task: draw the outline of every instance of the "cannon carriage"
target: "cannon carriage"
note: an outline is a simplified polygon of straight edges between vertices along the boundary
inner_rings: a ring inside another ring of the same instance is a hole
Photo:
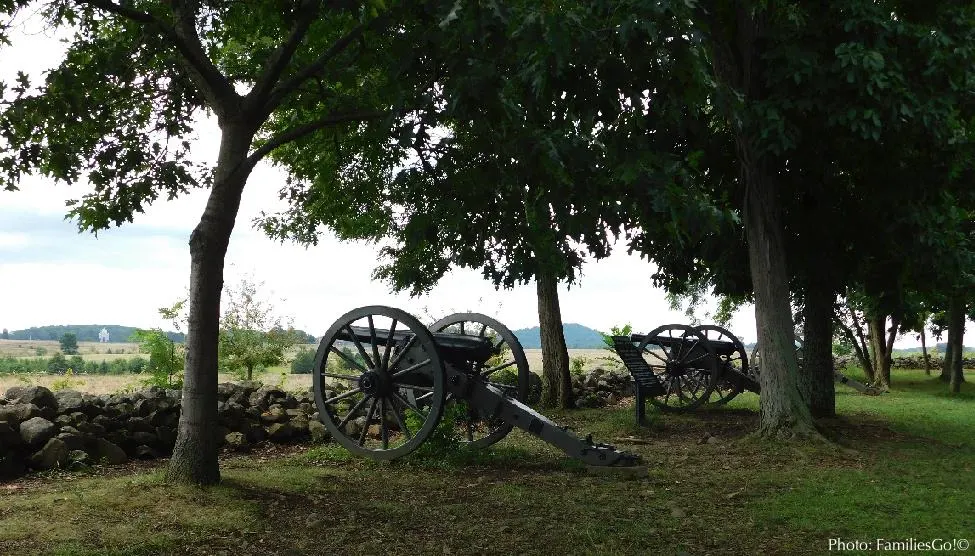
[[[660,326],[648,334],[636,334],[612,337],[614,348],[636,382],[636,418],[639,423],[645,422],[645,409],[647,401],[666,411],[688,411],[703,406],[715,406],[725,404],[744,391],[760,394],[761,352],[758,346],[748,355],[742,342],[727,329],[714,325],[689,326],[678,324]],[[866,394],[878,394],[876,390],[834,371],[835,380]],[[796,340],[796,353],[801,366],[802,360],[802,341]]]
[[[391,307],[375,306],[358,308],[338,318],[322,339],[316,355],[313,386],[319,417],[334,439],[355,454],[379,460],[395,459],[413,452],[431,436],[440,424],[445,411],[450,411],[457,435],[473,449],[493,445],[517,427],[564,451],[568,455],[592,466],[632,467],[640,464],[639,457],[577,435],[551,421],[524,403],[530,387],[530,374],[522,346],[510,330],[495,320],[477,313],[460,313],[444,318],[428,328],[408,313]],[[493,380],[509,369],[515,380],[500,382]]]

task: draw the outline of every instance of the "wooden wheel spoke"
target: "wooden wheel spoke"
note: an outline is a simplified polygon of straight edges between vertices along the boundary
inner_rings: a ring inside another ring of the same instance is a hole
[[[487,370],[480,373],[482,377],[487,377],[496,372],[512,366],[518,363],[513,359],[511,360]]]
[[[425,418],[426,416],[418,407],[410,402],[396,391],[394,391],[393,394],[397,400],[407,408],[413,411],[418,415]]]
[[[372,396],[370,395],[366,395],[350,409],[349,413],[337,424],[337,428],[344,429],[345,425],[349,422],[354,414],[359,411]]]
[[[431,359],[428,358],[423,361],[405,369],[396,372],[391,375],[391,379],[396,379],[402,376],[410,373],[431,363]]]
[[[402,418],[399,410],[396,406],[396,401],[397,401],[395,397],[390,397],[389,399],[393,414],[400,429],[406,436],[408,440],[414,436]]]
[[[346,323],[345,328],[346,331],[352,339],[357,349],[362,357],[368,368],[375,368],[374,364],[366,352],[358,338],[352,330],[350,325]]]
[[[344,360],[358,369],[363,373],[369,372],[368,370],[352,358],[342,351],[337,349],[334,345],[330,347],[330,351],[334,353]]]
[[[410,351],[412,347],[416,342],[418,337],[414,334],[407,343],[402,349],[398,351],[392,362],[390,362],[386,369],[390,372],[397,367],[403,357]]]
[[[383,372],[388,374],[389,369],[388,366],[393,340],[395,330],[398,323],[396,319],[393,319],[387,336],[385,348],[382,358],[380,367]]]
[[[654,357],[666,365],[668,361],[668,359],[663,358],[658,355],[655,351],[647,349],[645,349],[645,352]],[[667,353],[665,349],[664,351],[665,355]]]
[[[322,372],[320,375],[326,377],[344,380],[354,381],[358,381],[359,377],[358,376],[335,373]]]
[[[381,398],[380,408],[381,416],[380,420],[381,430],[381,437],[382,447],[384,450],[389,448],[389,432],[386,424],[387,406],[386,397]]]
[[[365,420],[365,422],[359,437],[358,442],[359,446],[364,446],[365,440],[367,436],[370,425],[370,421],[372,420],[378,402],[378,398],[374,398],[371,404]]]
[[[333,403],[340,400],[348,398],[363,391],[359,388],[354,389],[336,396],[332,398],[324,400],[323,404],[326,405]]]
[[[369,325],[371,345],[373,354],[373,357],[376,364],[371,366],[376,369],[381,359],[380,358],[376,333],[373,317],[372,315],[367,316],[367,321]]]

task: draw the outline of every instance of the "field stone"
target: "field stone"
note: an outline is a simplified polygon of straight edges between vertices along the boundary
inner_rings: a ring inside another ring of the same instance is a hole
[[[106,464],[115,465],[123,464],[128,461],[128,457],[122,448],[115,444],[103,438],[96,438],[93,443],[94,449],[93,457],[97,460],[104,460]]]
[[[80,435],[62,431],[55,437],[64,443],[69,451],[83,450],[85,441]]]
[[[40,416],[40,410],[36,405],[21,403],[11,403],[0,407],[0,421],[6,421],[12,423],[19,423]]]
[[[84,404],[84,398],[82,393],[75,390],[63,390],[54,394],[56,400],[58,411],[62,413],[69,413],[81,410]]]
[[[291,438],[294,432],[293,427],[288,423],[272,423],[267,429],[267,436],[269,441],[276,442],[284,442]]]
[[[260,417],[262,421],[269,423],[281,423],[288,420],[287,410],[283,409],[280,405],[272,405],[268,410],[262,413]]]
[[[26,463],[23,458],[13,453],[0,453],[0,478],[12,478],[20,476],[24,474],[26,470]]]
[[[132,441],[138,444],[143,445],[155,446],[158,442],[158,437],[154,433],[142,431],[137,431],[132,433]]]
[[[87,467],[90,463],[91,459],[88,453],[82,450],[69,450],[67,458],[68,460],[68,466],[73,469],[76,469],[80,467]]]
[[[230,432],[224,438],[225,442],[228,447],[235,450],[242,451],[247,450],[250,446],[250,445],[245,434],[240,432]]]
[[[6,421],[0,421],[0,447],[5,449],[8,448],[21,445],[23,441],[16,424],[12,424]]]
[[[155,459],[159,457],[159,455],[152,447],[143,444],[136,447],[134,451],[135,457],[139,459]]]
[[[330,434],[324,424],[317,420],[308,421],[308,430],[311,436],[312,443],[326,443],[330,438]]]
[[[48,388],[41,386],[16,386],[8,389],[5,395],[7,399],[15,402],[33,404],[41,408],[46,408],[57,409],[57,401],[53,393]]]
[[[309,427],[310,423],[307,417],[303,414],[299,414],[291,418],[289,422],[293,429],[295,435],[306,435],[309,431]]]
[[[42,448],[30,457],[30,464],[32,468],[43,470],[53,469],[59,467],[63,467],[67,464],[68,458],[68,449],[64,442],[56,438],[50,438]]]
[[[31,446],[38,446],[42,445],[52,438],[57,433],[57,428],[54,423],[42,417],[35,417],[20,423],[20,434],[25,443]]]

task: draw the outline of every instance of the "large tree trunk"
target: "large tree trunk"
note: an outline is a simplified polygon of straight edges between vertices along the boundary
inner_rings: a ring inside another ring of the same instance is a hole
[[[245,159],[254,133],[242,127],[222,125],[221,144],[211,192],[202,218],[190,236],[191,265],[189,303],[189,323],[186,340],[185,370],[181,412],[176,443],[166,473],[167,480],[184,483],[207,485],[219,482],[217,421],[218,345],[220,307],[225,257],[239,207],[242,191],[251,170]]]
[[[949,382],[951,374],[951,367],[954,354],[954,346],[953,337],[950,330],[950,315],[949,317],[949,329],[946,340],[946,347],[942,364],[941,372],[939,379],[945,382]]]
[[[926,334],[924,325],[927,323],[922,323],[920,330],[920,338],[922,350],[922,354],[924,365],[926,375],[931,376],[931,364],[929,356],[927,351],[926,344]]]
[[[892,341],[888,339],[886,327],[887,315],[871,315],[868,320],[872,358],[875,374],[874,385],[884,390],[890,390],[890,377]],[[895,320],[893,329],[896,330],[897,324]]]
[[[540,272],[536,278],[541,345],[543,360],[543,374],[544,384],[542,401],[544,405],[553,406],[557,405],[567,409],[573,407],[571,376],[569,370],[569,358],[565,341],[557,288],[558,281],[549,274]]]
[[[804,324],[803,365],[800,371],[800,388],[811,412],[814,417],[835,417],[835,399],[834,370],[832,354],[832,337],[833,295],[828,289],[812,284],[806,287],[803,317]]]
[[[952,297],[949,304],[949,337],[953,346],[950,373],[950,391],[954,393],[960,392],[961,383],[964,382],[963,369],[964,347],[964,336],[966,316],[966,306],[963,294],[955,293]]]
[[[810,436],[816,434],[810,409],[803,400],[799,387],[799,374],[795,351],[794,325],[791,312],[789,284],[780,208],[774,188],[761,164],[753,161],[753,151],[740,140],[739,149],[743,177],[746,184],[745,213],[745,225],[755,300],[758,343],[762,348],[762,360],[759,435],[766,437]]]

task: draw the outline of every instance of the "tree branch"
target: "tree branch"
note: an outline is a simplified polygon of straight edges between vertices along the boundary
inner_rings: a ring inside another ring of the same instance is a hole
[[[247,157],[247,163],[253,165],[277,148],[283,145],[296,140],[328,126],[347,122],[371,120],[376,119],[390,115],[392,112],[360,111],[339,114],[334,114],[309,122],[292,127],[272,137]]]
[[[331,60],[347,49],[351,44],[368,30],[374,30],[379,28],[392,20],[391,14],[387,11],[381,15],[357,26],[351,31],[337,41],[314,61],[299,70],[295,74],[272,90],[264,109],[266,113],[272,112],[282,101],[288,95],[295,90],[306,80],[319,74]]]
[[[219,119],[235,107],[229,104],[236,105],[240,98],[230,81],[219,71],[206,54],[196,29],[196,17],[199,6],[197,0],[172,0],[173,13],[176,19],[175,33],[178,40],[176,45],[189,64],[188,69],[197,82]]]
[[[254,107],[260,107],[265,104],[273,88],[290,62],[298,46],[306,35],[321,5],[321,0],[303,0],[295,12],[295,22],[287,38],[267,60],[254,87],[245,99],[249,111]]]
[[[109,0],[77,0],[81,3],[130,20],[155,27],[182,55],[185,62],[184,68],[199,88],[213,109],[220,114],[226,101],[236,96],[233,86],[206,55],[195,29],[194,12],[182,13],[182,2],[174,0],[173,6],[177,19],[177,27],[173,27],[165,21],[149,13],[140,11],[124,5],[117,4]]]

